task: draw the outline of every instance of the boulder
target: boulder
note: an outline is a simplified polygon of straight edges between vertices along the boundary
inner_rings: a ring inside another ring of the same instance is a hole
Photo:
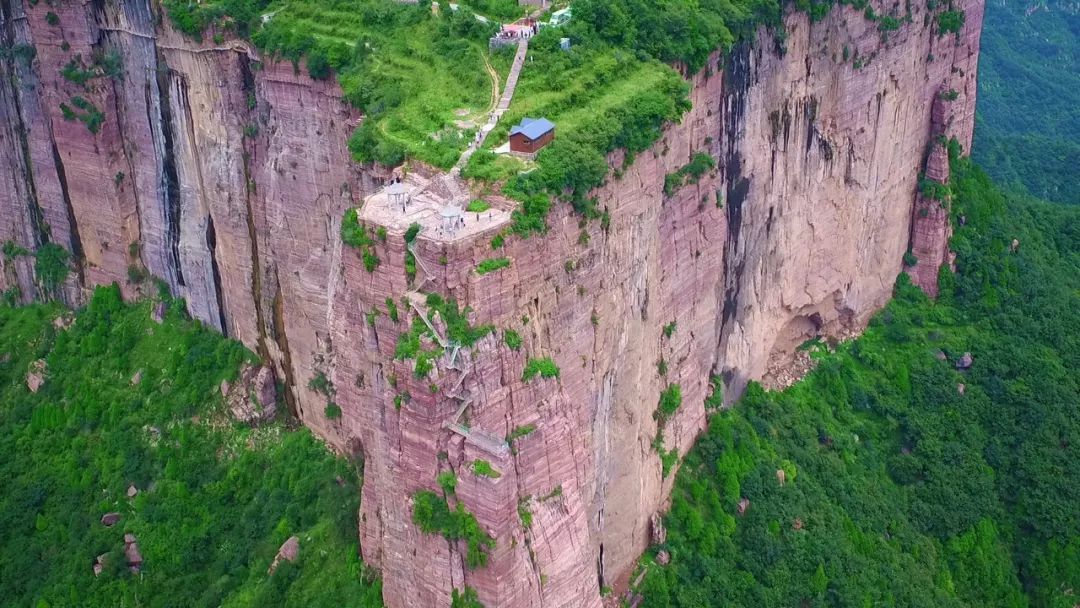
[[[657,553],[656,559],[656,563],[662,566],[667,566],[670,562],[670,554],[667,550],[662,550]]]
[[[246,365],[241,368],[238,379],[230,385],[223,382],[219,388],[224,392],[226,404],[233,417],[239,421],[255,426],[274,418],[277,413],[277,387],[271,367]]]
[[[962,383],[958,383],[957,388],[958,394],[962,396],[965,394],[966,390],[966,385]]]
[[[143,372],[140,368],[133,376],[130,381],[131,385],[137,385],[141,383]]]
[[[33,393],[37,393],[45,381],[45,377],[47,366],[45,359],[38,359],[31,364],[26,377],[26,383],[29,390]]]
[[[1017,239],[1013,239],[1010,246],[1010,251],[1014,253],[1017,252],[1020,246],[1020,241]]]
[[[663,524],[662,516],[658,511],[650,517],[650,535],[651,543],[659,545],[666,542],[666,530]]]
[[[97,556],[94,561],[92,567],[93,572],[95,576],[99,576],[103,572],[105,564],[108,554],[106,553]]]
[[[742,497],[739,501],[737,509],[740,516],[745,514],[751,504],[748,498]]]
[[[163,302],[158,302],[152,310],[151,317],[153,321],[159,324],[163,323],[164,318],[167,310],[166,304]]]
[[[780,486],[784,486],[786,481],[786,472],[782,469],[776,469],[776,477],[778,482]]]
[[[129,568],[134,574],[140,571],[143,560],[137,544],[136,538],[132,533],[127,533],[124,538],[125,542],[124,551]]]
[[[956,368],[960,370],[966,370],[971,368],[973,364],[973,355],[969,352],[965,352],[956,363]]]
[[[136,497],[139,492],[138,488],[134,484],[130,484],[127,490],[126,494],[129,499]]]
[[[945,361],[949,358],[948,357],[944,352],[939,350],[936,355],[936,358],[940,361]]]
[[[298,537],[294,535],[285,541],[279,549],[268,571],[270,575],[276,570],[281,560],[286,560],[293,563],[297,560],[299,552],[299,541]]]
[[[101,524],[107,527],[110,527],[114,525],[119,521],[121,517],[120,513],[116,512],[105,513],[101,518]]]

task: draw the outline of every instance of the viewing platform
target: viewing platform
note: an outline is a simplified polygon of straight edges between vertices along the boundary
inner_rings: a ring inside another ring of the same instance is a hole
[[[496,231],[509,224],[514,203],[501,197],[483,202],[491,207],[482,211],[468,211],[472,199],[467,188],[456,175],[447,172],[428,177],[419,172],[410,172],[366,198],[358,213],[360,221],[404,233],[414,222],[422,227],[419,238],[440,242],[452,242],[474,238],[479,235]]]

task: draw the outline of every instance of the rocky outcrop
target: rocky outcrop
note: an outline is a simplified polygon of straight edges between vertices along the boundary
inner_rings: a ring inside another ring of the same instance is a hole
[[[840,5],[817,23],[790,13],[782,43],[769,31],[691,76],[693,109],[651,149],[633,159],[611,156],[618,175],[594,193],[609,219],[583,224],[565,205],[552,209],[548,233],[492,251],[489,233],[448,245],[420,235],[414,246],[425,288],[471,308],[470,321],[499,328],[469,349],[450,349],[430,373],[417,378],[412,361],[394,360],[395,344],[412,316],[402,233],[393,230],[376,247],[381,263],[372,274],[338,236],[341,216],[387,176],[351,163],[345,142],[361,117],[344,103],[336,86],[264,57],[240,41],[196,43],[169,30],[148,1],[24,3],[0,0],[5,52],[0,67],[0,238],[32,251],[51,242],[71,251],[74,271],[57,293],[75,304],[92,285],[117,281],[129,296],[145,291],[142,274],[160,276],[198,318],[257,351],[280,382],[289,410],[339,449],[365,458],[359,533],[363,558],[381,570],[390,608],[449,605],[452,589],[471,587],[489,607],[598,607],[601,585],[622,585],[635,559],[651,540],[653,515],[664,508],[674,468],[706,423],[705,399],[718,375],[728,402],[771,369],[785,369],[798,345],[813,336],[842,337],[857,332],[888,297],[908,250],[918,262],[906,268],[916,283],[933,294],[939,267],[948,261],[949,203],[925,196],[919,177],[942,184],[948,180],[948,155],[939,140],[954,137],[966,148],[971,140],[981,1],[953,2],[967,17],[959,35],[941,33],[925,5],[915,6],[897,31],[883,32],[860,12]],[[450,471],[458,479],[453,497],[495,541],[485,567],[469,569],[463,542],[421,532],[412,521],[412,499],[421,490],[441,491],[435,478]],[[42,295],[30,256],[1,261],[0,289],[18,288],[24,299]],[[668,196],[664,180],[700,152],[713,156],[718,168]],[[528,357],[550,357],[560,368],[559,378],[523,380]],[[662,390],[680,387],[681,405],[670,415],[656,416]],[[497,256],[511,258],[511,267],[480,276],[473,271],[479,261]],[[83,83],[60,74],[73,61],[95,75]],[[76,96],[102,113],[99,126],[82,110],[72,117]],[[502,340],[506,328],[523,337],[520,351]],[[477,474],[476,461],[485,460],[499,476]],[[387,311],[388,299],[401,311],[396,322]]]
[[[237,380],[232,384],[222,381],[221,392],[230,413],[236,420],[252,425],[256,425],[273,419],[277,414],[277,394],[274,376],[271,367],[244,365],[239,372]]]
[[[296,536],[291,536],[280,547],[268,570],[268,574],[273,574],[283,560],[291,562],[295,562],[299,556],[299,538]]]

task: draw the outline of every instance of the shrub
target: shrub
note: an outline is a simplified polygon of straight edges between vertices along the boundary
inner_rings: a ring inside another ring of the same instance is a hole
[[[54,12],[48,11],[45,18],[48,25],[55,26],[59,25],[60,21],[58,15]]]
[[[677,322],[673,320],[664,326],[662,330],[663,335],[668,339],[672,337],[676,330],[677,326]]]
[[[528,358],[523,372],[522,381],[526,382],[538,375],[543,378],[556,378],[560,376],[560,371],[558,367],[551,358],[532,358]]]
[[[439,534],[451,541],[464,540],[467,544],[466,564],[471,569],[487,565],[489,551],[495,546],[495,539],[486,534],[481,528],[474,515],[467,511],[462,503],[458,503],[455,510],[451,511],[445,499],[430,491],[424,490],[413,494],[413,522],[426,534]]]
[[[447,496],[455,493],[457,480],[456,476],[453,471],[443,471],[437,475],[437,482]]]
[[[54,243],[47,243],[39,248],[35,255],[35,273],[38,280],[46,291],[52,291],[66,280],[70,272],[69,263],[70,255],[66,249]]]
[[[964,11],[952,10],[941,12],[937,17],[937,23],[940,36],[950,33],[959,33],[964,24],[965,19],[965,15]]]
[[[666,420],[672,416],[681,405],[682,400],[681,393],[681,388],[679,384],[671,384],[661,393],[657,413],[659,420]]]
[[[475,459],[472,465],[473,472],[477,475],[495,479],[501,477],[501,473],[495,469],[493,467],[487,460],[481,459]]]
[[[484,260],[477,265],[476,272],[479,275],[484,275],[510,266],[511,262],[508,258],[503,257],[499,258],[493,258]]]
[[[697,183],[703,175],[716,167],[716,160],[710,155],[703,152],[697,152],[692,157],[691,161],[675,172],[665,176],[664,191],[665,195],[669,197],[685,185]]]
[[[517,351],[521,348],[523,341],[519,333],[512,329],[508,329],[504,331],[504,340],[506,345],[512,350]]]
[[[309,389],[329,397],[336,393],[334,386],[323,372],[319,371],[311,379],[308,384]]]
[[[392,298],[388,297],[385,301],[386,306],[390,320],[396,324],[399,320],[399,313],[397,305]]]
[[[536,430],[536,426],[532,424],[515,427],[511,432],[507,439],[508,443],[530,434]]]
[[[490,204],[485,201],[477,199],[474,199],[468,203],[466,210],[468,212],[477,213],[481,213],[487,211],[491,208]]]
[[[324,412],[327,419],[332,420],[336,420],[342,418],[342,411],[340,407],[334,402],[329,402],[325,408]]]

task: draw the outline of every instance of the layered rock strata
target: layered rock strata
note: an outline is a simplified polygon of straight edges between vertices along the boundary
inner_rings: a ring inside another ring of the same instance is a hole
[[[71,252],[74,272],[55,294],[76,305],[93,285],[117,281],[130,296],[148,289],[143,273],[160,277],[197,318],[254,348],[273,366],[291,410],[338,449],[364,456],[365,469],[360,524],[362,557],[381,571],[390,607],[448,606],[452,589],[472,587],[488,607],[599,607],[601,586],[618,582],[650,540],[650,519],[663,508],[675,472],[664,468],[687,451],[705,424],[710,375],[721,377],[728,402],[808,338],[856,332],[889,297],[906,250],[919,260],[908,272],[932,293],[939,266],[947,260],[948,209],[917,194],[919,178],[947,182],[947,158],[937,136],[971,144],[981,0],[953,2],[967,16],[960,34],[940,34],[934,14],[917,5],[896,31],[885,31],[858,11],[840,6],[816,24],[800,13],[787,16],[783,41],[769,31],[691,76],[693,109],[649,150],[632,159],[612,155],[613,177],[595,193],[608,219],[583,223],[564,205],[554,207],[548,233],[492,250],[490,233],[450,243],[421,234],[414,244],[419,276],[409,283],[403,232],[393,229],[373,246],[380,263],[373,273],[338,236],[342,214],[382,184],[387,174],[351,163],[345,142],[361,117],[344,103],[336,86],[261,57],[241,41],[196,43],[171,31],[147,1],[21,3],[0,0],[4,46],[0,95],[0,239],[31,251],[53,242]],[[470,308],[469,322],[497,328],[470,348],[449,348],[430,373],[416,377],[413,361],[394,359],[397,341],[420,312],[445,333],[419,292],[435,292]],[[448,504],[470,512],[494,542],[484,567],[468,568],[465,543],[422,532],[413,522],[412,499],[449,471],[458,479]],[[30,255],[4,257],[0,288],[24,299],[44,295]],[[668,196],[664,180],[703,151],[718,167]],[[559,367],[559,378],[522,380],[528,358],[550,357]],[[681,404],[670,416],[656,416],[662,390],[680,388]],[[476,264],[493,256],[510,258],[510,268],[479,275]],[[509,347],[503,336],[508,328],[523,337],[519,351]],[[498,476],[476,473],[478,460],[488,463]],[[95,74],[84,81],[70,66]]]

